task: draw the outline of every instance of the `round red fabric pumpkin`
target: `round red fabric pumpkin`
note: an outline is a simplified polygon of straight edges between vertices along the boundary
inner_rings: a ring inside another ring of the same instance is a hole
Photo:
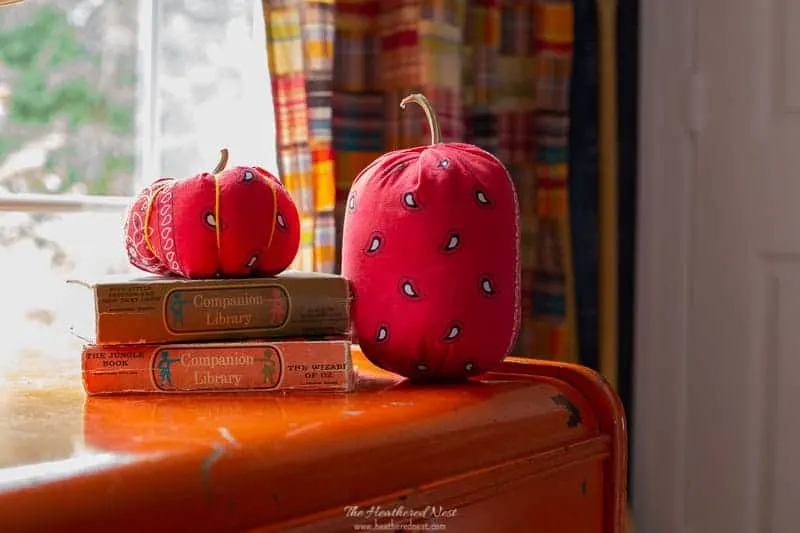
[[[400,102],[403,109],[408,102],[420,103],[428,117],[433,139],[432,145],[388,152],[366,167],[354,180],[348,198],[343,230],[342,273],[351,281],[354,297],[352,312],[354,333],[365,355],[378,366],[416,380],[458,380],[491,370],[512,351],[520,327],[520,239],[519,210],[516,191],[508,171],[496,157],[476,146],[460,143],[441,143],[439,126],[430,102],[422,95],[411,95]]]
[[[162,178],[145,188],[137,197],[129,209],[125,223],[126,247],[130,263],[141,270],[158,274],[172,274],[190,278],[233,277],[277,274],[289,267],[298,252],[300,240],[299,214],[296,205],[279,180],[263,168],[238,166],[224,171],[228,156],[227,150],[222,150],[221,161],[213,173],[203,173],[184,180]]]

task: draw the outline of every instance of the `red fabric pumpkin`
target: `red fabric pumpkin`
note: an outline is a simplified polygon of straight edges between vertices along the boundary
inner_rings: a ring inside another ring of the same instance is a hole
[[[300,226],[297,207],[279,180],[261,167],[236,167],[224,171],[228,155],[227,150],[222,150],[222,159],[213,173],[203,173],[184,180],[163,178],[156,181],[141,192],[129,209],[125,224],[126,246],[130,263],[143,271],[160,274],[172,274],[190,278],[231,277],[257,275],[275,275],[288,268],[299,250]]]
[[[421,105],[427,114],[434,143],[425,146],[386,153],[368,166],[355,178],[348,197],[343,233],[342,274],[350,280],[354,291],[353,330],[365,355],[376,365],[416,380],[457,380],[491,370],[512,351],[520,326],[520,248],[519,209],[515,188],[506,168],[497,158],[476,146],[459,143],[440,143],[441,131],[430,103],[423,95],[412,95],[401,101],[401,107],[412,101]]]

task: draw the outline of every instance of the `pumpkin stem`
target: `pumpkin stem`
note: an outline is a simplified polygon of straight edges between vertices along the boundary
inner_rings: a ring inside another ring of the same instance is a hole
[[[229,153],[227,148],[220,149],[220,160],[215,168],[212,173],[217,174],[223,171],[226,166],[228,161]]]
[[[424,95],[417,93],[407,95],[400,103],[401,109],[405,109],[407,103],[414,102],[421,106],[427,117],[431,134],[431,144],[434,145],[442,142],[442,137],[441,128],[432,104]]]

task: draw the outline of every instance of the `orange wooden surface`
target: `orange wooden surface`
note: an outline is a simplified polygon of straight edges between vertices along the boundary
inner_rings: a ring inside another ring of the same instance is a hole
[[[33,531],[352,531],[373,521],[344,508],[357,504],[362,512],[377,504],[384,510],[420,510],[430,505],[455,510],[438,521],[449,531],[566,533],[621,533],[624,524],[626,447],[624,416],[618,398],[597,374],[578,366],[510,358],[498,371],[463,386],[415,387],[357,357],[359,384],[355,394],[325,394],[84,398],[76,372],[38,367],[0,373],[0,531]]]

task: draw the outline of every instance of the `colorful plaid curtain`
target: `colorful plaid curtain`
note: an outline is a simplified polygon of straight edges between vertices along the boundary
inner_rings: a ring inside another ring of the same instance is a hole
[[[576,361],[567,182],[569,95],[573,37],[573,8],[571,0],[336,0],[333,19],[332,134],[335,182],[337,251],[340,240],[345,201],[352,179],[370,162],[385,151],[427,143],[429,136],[425,119],[416,107],[401,112],[398,102],[410,92],[421,91],[435,104],[445,139],[471,142],[495,154],[507,165],[516,184],[521,205],[522,220],[524,324],[516,354]],[[269,39],[270,55],[276,56],[283,41],[295,41],[321,38],[298,15],[282,40]],[[267,26],[286,25],[274,15],[288,11],[301,13],[320,2],[288,1],[266,2]],[[281,100],[276,90],[276,115],[283,124],[282,114],[294,110],[299,117],[304,100],[293,88],[293,98]],[[304,54],[294,54],[293,72],[305,73],[309,46]],[[283,160],[297,152],[297,146],[281,145]],[[276,87],[286,76],[285,71],[271,73]],[[307,243],[327,247],[331,240]],[[302,190],[302,194],[312,196],[319,192]]]
[[[336,258],[334,209],[335,205],[335,192],[332,149],[331,108],[331,90],[333,55],[334,0],[263,0],[268,62],[272,82],[276,127],[276,140],[279,170],[284,184],[298,205],[301,223],[301,247],[292,268],[328,272],[335,271]]]

